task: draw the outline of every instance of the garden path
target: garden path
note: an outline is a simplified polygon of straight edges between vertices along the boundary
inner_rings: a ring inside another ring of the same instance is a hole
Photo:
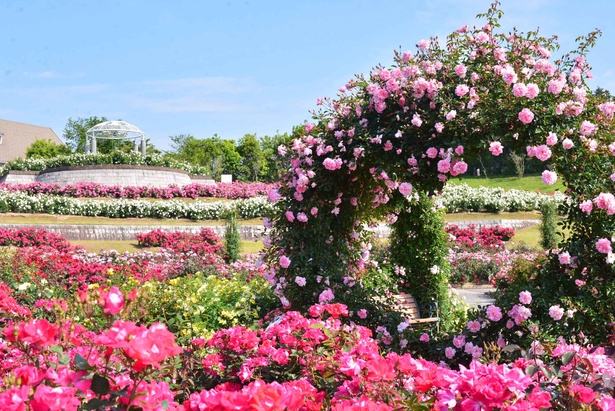
[[[470,306],[474,306],[474,307],[479,305],[484,306],[488,305],[494,302],[496,300],[492,297],[491,293],[495,291],[495,288],[488,286],[477,286],[475,287],[461,287],[452,289],[454,295],[459,299],[466,302]]]

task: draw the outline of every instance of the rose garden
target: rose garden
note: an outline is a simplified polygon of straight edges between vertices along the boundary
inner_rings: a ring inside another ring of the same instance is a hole
[[[555,60],[556,38],[543,38],[536,32],[498,32],[501,13],[496,2],[483,16],[480,27],[462,27],[445,39],[420,40],[415,51],[397,51],[392,65],[380,66],[347,82],[335,98],[323,98],[298,139],[278,148],[279,162],[286,167],[279,184],[168,187],[164,189],[110,187],[86,183],[64,187],[42,184],[0,185],[0,212],[38,212],[89,216],[218,219],[235,212],[240,218],[265,217],[265,252],[236,259],[229,236],[223,240],[205,227],[196,234],[154,231],[139,235],[140,253],[89,252],[44,229],[0,230],[0,371],[0,409],[25,411],[70,410],[562,410],[615,410],[615,237],[615,122],[615,103],[591,92],[586,83],[591,68],[585,57],[600,34],[596,31],[578,39],[578,49]],[[525,197],[517,192],[501,206],[468,206],[471,211],[535,210],[545,203],[556,205],[564,234],[556,245],[543,250],[509,249],[502,244],[515,233],[500,227],[482,230],[445,224],[444,211],[460,211],[470,200],[467,191],[457,195],[446,182],[468,173],[468,162],[480,155],[500,156],[507,149],[544,162],[543,183],[564,182],[566,195]],[[451,296],[449,284],[466,281],[489,282],[497,287],[494,304],[468,309]],[[395,295],[412,294],[420,308],[438,318],[438,323],[416,324],[398,311]],[[387,243],[374,238],[373,228],[384,221],[392,228]],[[222,197],[234,200],[208,204],[198,202],[199,197]],[[138,199],[149,197],[167,199],[162,203]]]

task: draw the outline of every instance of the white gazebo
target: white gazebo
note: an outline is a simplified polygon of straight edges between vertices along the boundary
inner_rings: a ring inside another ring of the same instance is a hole
[[[142,155],[146,156],[146,145],[145,134],[137,127],[124,121],[116,121],[108,121],[100,123],[86,131],[86,136],[85,153],[97,153],[97,139],[111,139],[133,141],[133,147],[135,152],[141,151]]]

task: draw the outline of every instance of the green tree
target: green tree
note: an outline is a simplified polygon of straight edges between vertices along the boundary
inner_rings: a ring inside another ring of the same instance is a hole
[[[258,181],[261,172],[265,171],[266,161],[255,134],[245,134],[239,141],[237,149],[238,153],[241,155],[242,159],[240,171],[238,178],[243,181]]]
[[[61,155],[67,155],[72,153],[69,147],[63,144],[59,144],[55,143],[49,139],[40,139],[35,141],[27,148],[26,153],[26,158],[31,158],[35,157],[42,158],[50,158],[55,157]]]
[[[104,116],[100,118],[95,116],[84,118],[78,118],[74,120],[70,117],[63,131],[63,138],[67,146],[75,153],[85,151],[86,134],[89,129],[102,122],[108,121],[108,119]],[[99,143],[97,148],[99,152],[104,153],[109,152],[111,146],[112,148],[111,140],[101,140]]]
[[[280,156],[278,152],[278,147],[286,145],[293,139],[293,136],[286,133],[282,134],[278,133],[272,136],[266,136],[259,140],[265,163],[264,171],[262,171],[260,179],[265,182],[271,182],[278,181],[281,173],[288,168],[288,163],[285,157]]]

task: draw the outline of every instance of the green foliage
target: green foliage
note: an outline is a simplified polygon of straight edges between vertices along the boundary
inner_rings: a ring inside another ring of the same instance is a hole
[[[191,276],[175,278],[166,283],[156,282],[147,282],[143,287],[146,293],[147,314],[142,320],[147,323],[159,321],[165,323],[176,336],[180,344],[188,345],[191,340],[198,337],[207,337],[219,329],[237,325],[251,327],[264,315],[275,307],[275,298],[268,282],[260,276],[256,276],[249,281],[242,275],[238,274],[229,279],[200,273]]]
[[[240,237],[238,229],[237,222],[236,211],[232,209],[229,213],[227,217],[225,226],[224,245],[225,259],[227,263],[237,261],[239,257],[240,247]]]
[[[76,119],[69,118],[63,132],[63,138],[66,144],[71,150],[74,153],[81,153],[85,152],[86,134],[89,129],[102,122],[109,121],[105,116],[99,118],[95,116],[84,118],[79,117]],[[117,142],[110,140],[101,140],[97,146],[98,152],[103,153],[107,153],[117,147]]]
[[[442,320],[446,324],[449,311],[448,279],[450,268],[447,258],[448,250],[448,236],[444,230],[445,223],[443,210],[438,210],[433,199],[423,193],[419,193],[409,205],[401,209],[397,214],[398,218],[392,230],[391,237],[391,260],[393,264],[404,269],[397,275],[400,290],[412,294],[416,299],[419,305],[436,302],[439,306]]]
[[[40,139],[33,142],[27,149],[25,154],[27,158],[50,158],[62,155],[67,155],[71,153],[70,147],[62,144],[57,144],[53,142],[49,139]]]
[[[219,180],[222,174],[228,174],[237,175],[240,165],[241,157],[233,140],[224,140],[216,135],[211,138],[199,139],[191,135],[181,134],[171,137],[174,151],[165,155],[169,158],[199,166],[205,170],[205,174],[211,175],[214,179]]]
[[[260,145],[265,164],[260,174],[260,181],[267,182],[272,182],[279,181],[280,174],[287,170],[289,166],[287,159],[279,155],[277,147],[287,145],[293,137],[287,133],[283,134],[277,134],[273,136],[265,136],[260,139]]]
[[[241,165],[238,179],[242,181],[258,181],[261,172],[266,171],[265,168],[267,163],[255,134],[246,134],[239,140],[237,150],[241,156]]]
[[[9,162],[0,169],[0,174],[6,170],[29,170],[40,171],[51,168],[70,166],[95,165],[115,164],[156,166],[173,168],[186,171],[191,174],[201,175],[205,173],[204,168],[181,162],[174,159],[162,156],[158,154],[149,154],[145,156],[131,151],[125,152],[120,150],[116,150],[108,153],[63,155],[50,158],[35,158],[23,159],[19,158]]]
[[[540,234],[541,238],[540,245],[545,250],[549,250],[557,247],[558,241],[558,226],[557,228],[558,219],[557,206],[552,202],[546,201],[541,204],[540,210],[542,214],[542,221],[540,227]]]

